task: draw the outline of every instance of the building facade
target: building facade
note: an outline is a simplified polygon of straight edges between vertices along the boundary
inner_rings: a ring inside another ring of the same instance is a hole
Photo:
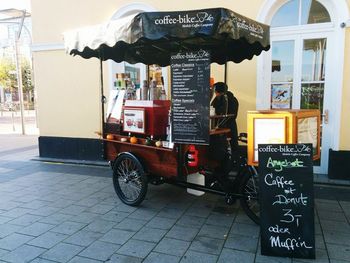
[[[101,23],[144,11],[172,11],[222,7],[227,8],[253,19],[271,25],[271,49],[258,57],[244,61],[240,64],[228,63],[227,80],[228,85],[240,102],[238,125],[240,133],[246,131],[247,111],[259,109],[306,109],[319,108],[322,113],[322,126],[321,159],[315,166],[315,173],[338,173],[350,167],[340,160],[350,160],[350,125],[348,118],[350,95],[350,0],[285,0],[219,1],[180,0],[175,2],[152,0],[133,2],[124,0],[86,1],[46,1],[32,0],[33,42],[35,81],[37,93],[38,118],[40,133],[39,144],[41,157],[46,157],[87,160],[102,160],[103,147],[97,135],[101,132],[100,81],[100,65],[97,59],[85,60],[79,57],[72,57],[66,54],[64,48],[63,32],[77,28]],[[145,71],[145,65],[131,65],[106,61],[103,65],[104,92],[106,96],[113,87],[116,73],[131,67],[140,71],[141,79]],[[216,81],[223,81],[224,67],[213,64],[210,72]],[[167,86],[170,71],[164,67],[161,71]],[[279,92],[285,93],[285,98],[282,102],[273,96]]]

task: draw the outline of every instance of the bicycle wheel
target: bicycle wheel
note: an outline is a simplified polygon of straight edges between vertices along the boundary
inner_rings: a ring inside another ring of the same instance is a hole
[[[148,184],[148,180],[143,168],[141,164],[137,158],[133,154],[125,153],[117,157],[114,163],[113,170],[113,182],[115,191],[118,196],[122,202],[128,205],[135,206],[139,205],[144,199],[147,191]]]
[[[249,218],[253,220],[256,224],[260,224],[260,206],[258,196],[259,198],[259,185],[258,176],[256,172],[249,169],[256,169],[252,168],[248,168],[244,174],[240,184],[239,191],[239,193],[244,196],[240,198],[240,202],[241,206]]]

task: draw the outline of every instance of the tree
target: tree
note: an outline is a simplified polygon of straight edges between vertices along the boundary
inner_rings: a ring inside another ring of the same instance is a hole
[[[14,63],[9,59],[3,58],[4,59],[0,59],[0,84],[4,89],[6,92],[10,92],[13,89],[17,87],[17,78],[15,73],[16,71],[16,67]]]
[[[2,58],[0,61],[0,84],[4,89],[6,93],[12,93],[15,100],[18,99],[18,87],[16,69],[15,63],[11,60],[7,58]],[[33,90],[34,88],[32,80],[32,72],[30,64],[27,59],[22,59],[21,62],[22,81],[23,89],[24,99],[30,102],[33,95]]]
[[[28,61],[29,60],[23,59],[21,63],[22,77],[23,92],[28,94],[28,93],[32,92],[34,88],[32,80],[32,70]]]

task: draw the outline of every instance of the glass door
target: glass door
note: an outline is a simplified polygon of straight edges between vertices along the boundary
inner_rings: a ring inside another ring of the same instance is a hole
[[[314,163],[315,173],[326,173],[328,165],[328,154],[329,146],[331,141],[330,132],[323,132],[330,127],[327,126],[328,111],[324,108],[327,103],[327,94],[326,90],[327,84],[327,78],[326,69],[328,38],[323,34],[322,36],[314,35],[300,35],[272,41],[271,56],[271,76],[270,109],[319,109],[321,113],[321,159]]]

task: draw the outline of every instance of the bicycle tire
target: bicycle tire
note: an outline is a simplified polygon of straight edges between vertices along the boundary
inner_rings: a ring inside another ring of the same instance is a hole
[[[240,203],[242,208],[248,217],[254,222],[259,225],[260,223],[260,215],[259,192],[259,187],[258,174],[250,169],[253,168],[247,168],[243,174],[242,177],[239,188],[239,192],[242,196],[240,199]]]
[[[133,206],[138,206],[144,199],[146,195],[148,186],[148,179],[145,173],[142,165],[136,157],[130,153],[123,153],[117,157],[114,163],[113,168],[113,183],[115,191],[118,196],[122,202],[128,205]]]

